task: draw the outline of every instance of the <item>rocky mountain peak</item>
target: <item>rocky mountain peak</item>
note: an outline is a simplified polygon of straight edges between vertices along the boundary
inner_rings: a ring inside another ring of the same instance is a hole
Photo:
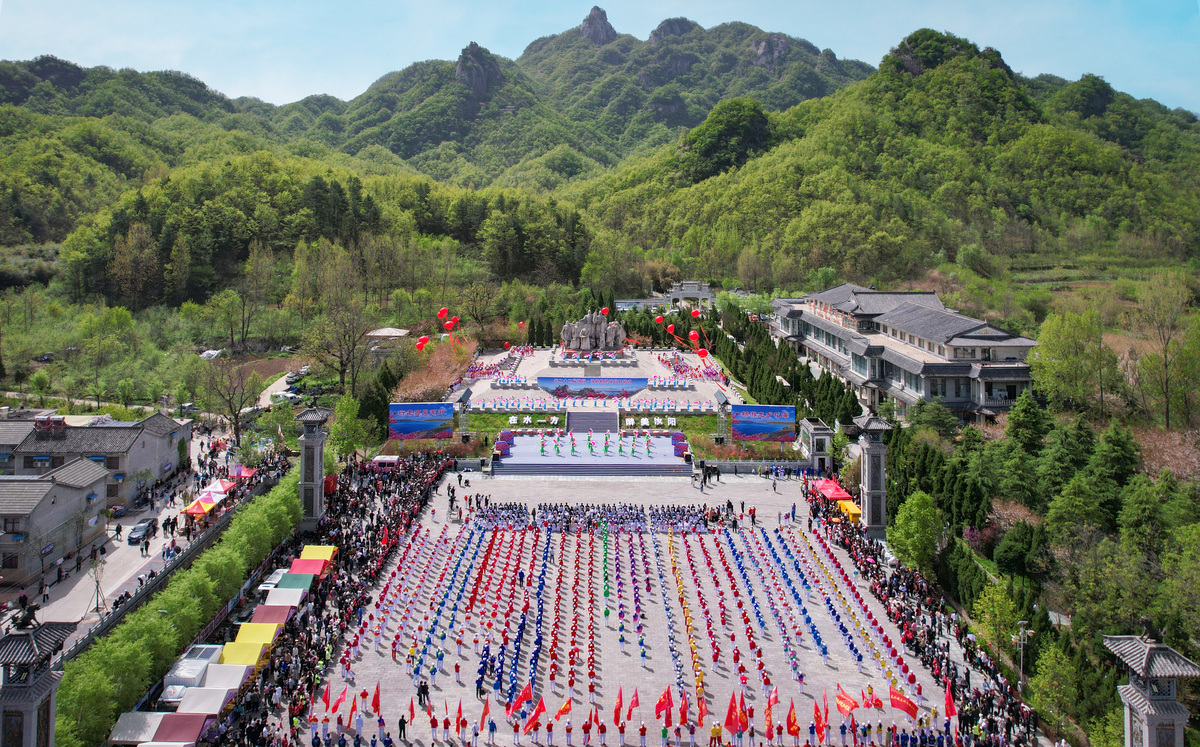
[[[674,36],[682,36],[699,27],[699,24],[686,18],[680,17],[664,20],[651,32],[649,41],[653,44],[667,37]]]
[[[617,33],[608,21],[606,11],[595,5],[581,24],[580,32],[583,37],[602,47],[617,38]]]
[[[467,47],[462,50],[455,69],[455,79],[467,85],[475,98],[480,98],[485,94],[492,83],[503,83],[504,77],[496,58],[475,42],[471,42]]]

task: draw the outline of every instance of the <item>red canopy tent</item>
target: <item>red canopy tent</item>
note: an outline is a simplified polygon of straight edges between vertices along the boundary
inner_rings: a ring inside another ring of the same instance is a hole
[[[295,608],[288,606],[262,604],[255,608],[254,614],[250,622],[255,623],[280,624],[285,624],[294,612]]]
[[[329,562],[325,560],[311,559],[295,559],[292,563],[289,569],[289,573],[300,574],[311,574],[323,577],[327,572],[329,566]]]
[[[837,481],[830,479],[826,479],[817,482],[816,487],[820,494],[827,500],[853,500],[852,496],[842,488]]]
[[[250,479],[257,473],[258,469],[245,467],[239,464],[234,467],[232,471],[232,476],[236,479]]]
[[[198,741],[206,729],[208,722],[213,721],[212,716],[204,714],[189,714],[169,713],[162,719],[154,736],[155,742],[194,743]]]

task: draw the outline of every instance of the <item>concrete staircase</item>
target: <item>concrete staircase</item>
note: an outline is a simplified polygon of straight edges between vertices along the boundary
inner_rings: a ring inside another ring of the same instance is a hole
[[[590,428],[597,434],[602,434],[606,431],[617,433],[619,426],[619,418],[617,413],[611,412],[599,412],[573,411],[568,414],[568,429],[578,434],[586,434]]]
[[[492,476],[592,477],[605,476],[649,477],[663,476],[668,477],[691,477],[692,466],[681,461],[677,463],[644,465],[623,463],[572,465],[566,469],[562,465],[507,463],[500,461],[493,461],[491,465]]]

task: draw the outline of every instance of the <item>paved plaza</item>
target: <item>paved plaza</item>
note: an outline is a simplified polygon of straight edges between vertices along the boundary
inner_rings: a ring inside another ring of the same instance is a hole
[[[715,411],[716,392],[720,391],[735,404],[741,400],[734,387],[696,376],[686,376],[686,386],[681,388],[652,387],[642,390],[628,399],[558,400],[545,390],[537,387],[537,377],[584,377],[585,367],[579,362],[558,362],[559,351],[539,347],[524,355],[513,368],[515,357],[506,352],[481,354],[476,361],[480,366],[499,365],[504,373],[471,382],[471,408],[476,409],[578,409],[614,411],[618,408],[670,409],[697,412],[706,407],[709,412]],[[638,349],[617,360],[599,363],[602,378],[644,378],[661,382],[684,378],[662,361],[678,359],[679,365],[689,370],[699,369],[703,364],[695,352]],[[550,366],[553,358],[557,365]]]
[[[828,697],[834,744],[840,743],[835,695],[839,684],[858,701],[869,685],[887,706],[889,678],[900,675],[881,640],[901,638],[840,549],[828,554],[810,528],[798,480],[773,482],[758,476],[724,475],[703,492],[686,478],[571,480],[510,479],[477,481],[470,489],[489,496],[493,504],[612,504],[731,507],[742,519],[737,530],[685,535],[657,531],[534,532],[516,528],[486,529],[450,518],[444,491],[435,497],[436,521],[427,509],[414,539],[399,548],[380,579],[397,573],[384,598],[395,602],[377,651],[368,631],[352,664],[351,693],[381,688],[383,720],[392,735],[418,693],[407,655],[425,650],[423,678],[430,682],[432,713],[453,720],[460,703],[466,721],[477,724],[485,702],[475,697],[480,657],[474,648],[491,638],[490,653],[495,656],[508,634],[503,667],[483,680],[500,743],[511,744],[514,730],[505,719],[504,703],[532,678],[533,706],[544,697],[543,725],[570,699],[570,714],[554,724],[554,744],[563,744],[568,719],[574,724],[576,745],[583,742],[582,726],[594,704],[607,727],[609,745],[621,743],[613,718],[619,692],[626,712],[636,689],[640,705],[631,712],[625,742],[637,745],[639,724],[645,721],[652,745],[659,744],[654,702],[671,685],[675,722],[679,722],[680,693],[687,693],[689,722],[696,723],[698,698],[703,698],[708,724],[723,723],[731,694],[742,694],[760,735],[769,684],[779,687],[774,723],[783,724],[792,701],[805,740],[814,704]],[[918,663],[913,667],[927,706],[940,706],[942,689]],[[858,709],[858,719],[906,726],[905,716],[886,707]],[[418,705],[416,724],[409,726],[408,741],[431,745],[429,718]],[[330,682],[334,698],[347,683],[334,665]],[[442,667],[431,677],[439,650],[445,651]],[[595,668],[595,693],[589,693],[589,668]],[[374,717],[367,718],[365,736],[375,733]],[[749,525],[749,509],[757,509],[757,525]],[[395,660],[390,642],[401,634]],[[878,634],[869,617],[883,624]],[[709,738],[700,727],[696,740]]]

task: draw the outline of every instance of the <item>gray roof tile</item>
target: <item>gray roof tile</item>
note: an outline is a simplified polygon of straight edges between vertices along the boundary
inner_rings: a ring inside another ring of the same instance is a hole
[[[171,418],[164,415],[160,412],[154,413],[137,424],[149,432],[160,436],[164,436],[180,429],[180,424]]]
[[[922,338],[944,344],[953,338],[983,326],[984,322],[952,312],[910,303],[906,303],[876,318],[876,322]]]
[[[75,488],[86,488],[102,480],[106,480],[109,473],[103,464],[86,458],[78,458],[46,474],[42,477],[47,478],[53,477],[56,482]]]
[[[14,446],[20,443],[33,430],[33,422],[30,420],[0,420],[0,445],[9,445]]]
[[[128,451],[142,433],[142,429],[138,427],[91,426],[87,427],[67,427],[62,438],[38,438],[36,434],[30,433],[14,451],[29,454],[122,454]]]
[[[1104,636],[1104,644],[1111,651],[1128,667],[1143,676],[1150,677],[1162,677],[1191,678],[1200,677],[1200,666],[1185,657],[1167,645],[1138,636]]]
[[[10,515],[24,515],[30,513],[42,501],[53,486],[53,483],[35,476],[0,476],[0,513]]]

